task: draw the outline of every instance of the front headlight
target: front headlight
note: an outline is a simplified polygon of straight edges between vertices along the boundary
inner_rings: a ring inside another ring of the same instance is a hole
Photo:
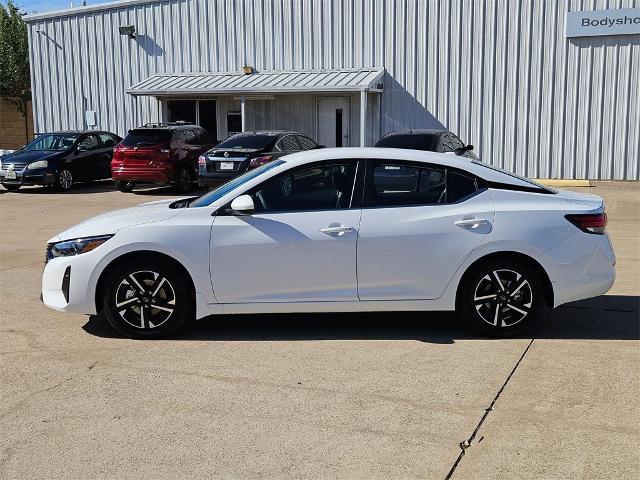
[[[47,168],[48,164],[49,163],[45,160],[41,160],[30,164],[27,166],[27,169],[36,169]]]
[[[64,241],[48,245],[46,259],[47,262],[52,259],[57,257],[72,256],[89,252],[93,250],[114,236],[112,235],[102,235],[104,236],[87,237],[74,240]]]

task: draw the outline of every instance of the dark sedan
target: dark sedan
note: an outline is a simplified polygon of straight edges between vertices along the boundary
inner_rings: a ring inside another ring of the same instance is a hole
[[[453,133],[446,130],[426,129],[420,129],[418,130],[408,130],[391,132],[386,134],[376,143],[375,147],[396,148],[412,149],[446,153],[450,152],[462,156],[477,160],[476,156],[472,151],[474,145],[466,145]]]
[[[73,131],[41,134],[33,141],[21,149],[0,158],[0,181],[6,190],[18,190],[21,186],[32,185],[47,185],[66,192],[77,182],[112,178],[110,167],[114,146],[121,141],[120,137],[109,132],[100,131],[80,132]]]
[[[214,184],[219,184],[221,180],[227,180],[283,156],[288,154],[322,147],[306,135],[291,131],[254,131],[240,133],[229,137],[204,154],[199,157],[198,180],[199,187]]]

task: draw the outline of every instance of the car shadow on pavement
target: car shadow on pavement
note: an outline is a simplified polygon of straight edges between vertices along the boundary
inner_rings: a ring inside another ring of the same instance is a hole
[[[371,313],[285,314],[253,314],[212,316],[193,323],[184,330],[161,340],[226,341],[301,341],[324,340],[412,340],[441,344],[450,344],[458,340],[488,339],[472,331],[454,312],[377,312]],[[640,340],[640,296],[607,296],[572,303],[558,308],[552,312],[538,331],[519,338],[598,340]],[[108,325],[96,316],[92,316],[82,328],[89,334],[100,337],[120,338]]]
[[[115,185],[112,180],[95,180],[97,181],[83,182],[74,184],[72,188],[66,192],[62,192],[46,186],[29,186],[23,187],[16,191],[10,193],[19,194],[27,194],[31,195],[36,194],[58,194],[67,195],[78,194],[99,193],[112,192],[116,190]]]

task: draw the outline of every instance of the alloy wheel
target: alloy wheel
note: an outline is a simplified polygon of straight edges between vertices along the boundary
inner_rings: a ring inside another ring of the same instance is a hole
[[[140,329],[153,329],[159,327],[168,321],[176,309],[176,294],[173,286],[166,276],[150,270],[144,270],[131,273],[124,277],[119,284],[115,293],[115,307],[120,317],[130,326]]]
[[[473,304],[479,316],[487,323],[495,327],[511,327],[525,320],[530,314],[534,299],[530,281],[523,275],[516,271],[508,269],[497,269],[489,272],[481,278],[474,290]]]
[[[59,179],[58,179],[60,187],[64,190],[68,190],[72,186],[73,180],[72,174],[69,170],[65,169],[63,169],[59,174]]]

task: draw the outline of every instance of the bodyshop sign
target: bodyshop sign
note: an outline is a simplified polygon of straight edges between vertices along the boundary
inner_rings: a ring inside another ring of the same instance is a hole
[[[565,37],[597,36],[608,35],[640,34],[640,8],[630,8],[628,9],[616,9],[567,12],[565,19]]]

